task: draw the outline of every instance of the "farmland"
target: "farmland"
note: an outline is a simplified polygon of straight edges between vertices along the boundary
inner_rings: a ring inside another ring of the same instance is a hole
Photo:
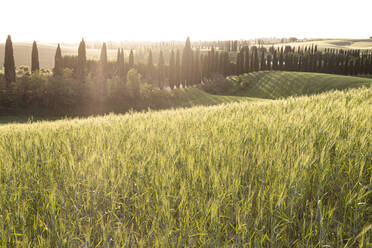
[[[185,246],[220,247],[225,245],[255,247],[367,247],[371,245],[372,201],[371,177],[372,169],[372,90],[365,87],[344,92],[334,91],[314,96],[293,97],[271,101],[246,101],[206,107],[200,106],[186,109],[168,110],[55,121],[4,125],[0,127],[0,231],[0,246],[77,247],[172,247]]]
[[[306,46],[317,45],[320,50],[327,49],[325,48],[336,49],[345,49],[343,50],[356,49],[365,50],[372,49],[372,39],[314,39],[316,40],[312,40],[301,42],[288,43],[282,44],[277,44],[280,46],[284,45],[297,46]]]

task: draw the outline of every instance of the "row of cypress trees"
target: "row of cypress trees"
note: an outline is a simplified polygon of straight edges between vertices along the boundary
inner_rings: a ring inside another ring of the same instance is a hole
[[[10,35],[8,35],[5,46],[4,67],[4,69],[5,79],[8,84],[12,82],[16,82],[16,70],[14,57],[12,40]],[[40,69],[38,51],[37,44],[34,40],[32,48],[31,69],[32,72],[38,71]]]
[[[130,69],[134,68],[141,73],[148,82],[161,89],[168,87],[172,88],[186,87],[198,84],[203,80],[209,78],[216,73],[225,76],[265,70],[279,70],[313,72],[331,73],[348,75],[365,74],[372,74],[372,53],[358,50],[349,50],[327,49],[318,52],[317,46],[305,47],[285,47],[269,48],[253,46],[243,46],[239,52],[217,51],[212,47],[209,51],[201,53],[199,49],[193,50],[189,38],[187,38],[183,51],[171,51],[168,64],[164,61],[163,51],[159,53],[157,65],[155,67],[151,48],[148,55],[147,64],[139,63],[135,64],[134,51],[130,49],[128,63],[125,63],[124,50],[118,49],[116,62],[108,61],[106,42],[102,44],[100,61],[87,60],[85,39],[80,42],[77,56],[63,56],[59,43],[55,55],[55,66],[52,73],[58,77],[63,76],[65,67],[72,69],[74,77],[83,83],[86,79],[88,74],[101,81],[116,76],[125,82],[127,73]],[[16,81],[15,65],[11,37],[7,37],[5,48],[5,56],[4,60],[5,78],[7,83]],[[40,70],[37,45],[34,41],[32,48],[32,55],[31,72]],[[232,42],[229,50],[236,50],[237,42]]]
[[[270,47],[269,51],[263,47],[258,48],[254,46],[250,48],[246,47],[242,48],[237,55],[236,74],[240,74],[262,70],[283,70],[288,71],[315,72],[346,75],[372,74],[372,53],[369,51],[362,52],[358,50],[326,49],[323,51],[318,51],[317,46],[306,47],[304,48],[299,47],[297,48],[288,46],[279,48]]]

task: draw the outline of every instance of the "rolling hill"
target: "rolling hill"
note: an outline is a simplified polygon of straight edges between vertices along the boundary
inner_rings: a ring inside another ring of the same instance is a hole
[[[134,109],[141,110],[147,110],[148,108],[155,109],[166,109],[199,106],[208,106],[234,102],[251,101],[261,101],[264,99],[235,96],[225,96],[209,94],[197,88],[187,88],[185,89],[175,89],[171,91],[165,91],[159,92],[160,94],[153,97],[153,99],[146,101],[147,105],[133,106]],[[58,119],[58,116],[51,116],[45,113],[43,114],[38,109],[35,113],[31,111],[22,109],[2,109],[0,106],[0,125],[8,123],[17,122],[17,123],[28,122],[31,118],[33,121],[40,120],[53,120]]]
[[[297,47],[299,46],[303,47],[306,46],[310,46],[313,44],[318,46],[318,49],[322,50],[326,48],[337,49],[354,49],[367,50],[367,49],[371,50],[372,48],[372,39],[323,39],[319,40],[312,40],[303,42],[287,43],[274,45],[277,46],[283,46],[288,45]]]
[[[372,79],[366,78],[317,73],[297,72],[271,71],[259,71],[261,72],[250,73],[237,76],[229,77],[228,80],[231,81],[236,88],[235,91],[236,95],[243,96],[273,99],[283,98],[291,96],[309,95],[316,94],[332,90],[341,90],[351,88],[358,88],[363,86],[370,87]]]

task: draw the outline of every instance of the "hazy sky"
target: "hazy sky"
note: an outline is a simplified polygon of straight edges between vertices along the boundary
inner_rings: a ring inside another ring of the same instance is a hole
[[[14,41],[67,42],[77,42],[83,37],[88,40],[184,40],[186,36],[190,36],[192,40],[243,39],[259,37],[285,37],[294,36],[300,38],[367,38],[372,36],[372,0],[267,0],[129,0],[0,0],[0,42],[4,42],[7,34],[11,34]]]

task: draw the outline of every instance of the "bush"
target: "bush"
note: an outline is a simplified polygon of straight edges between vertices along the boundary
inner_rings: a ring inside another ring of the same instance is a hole
[[[221,74],[215,73],[209,78],[211,79],[205,79],[203,82],[202,86],[201,86],[203,90],[209,93],[214,94],[223,94],[227,95],[231,93],[232,89],[232,84]]]

